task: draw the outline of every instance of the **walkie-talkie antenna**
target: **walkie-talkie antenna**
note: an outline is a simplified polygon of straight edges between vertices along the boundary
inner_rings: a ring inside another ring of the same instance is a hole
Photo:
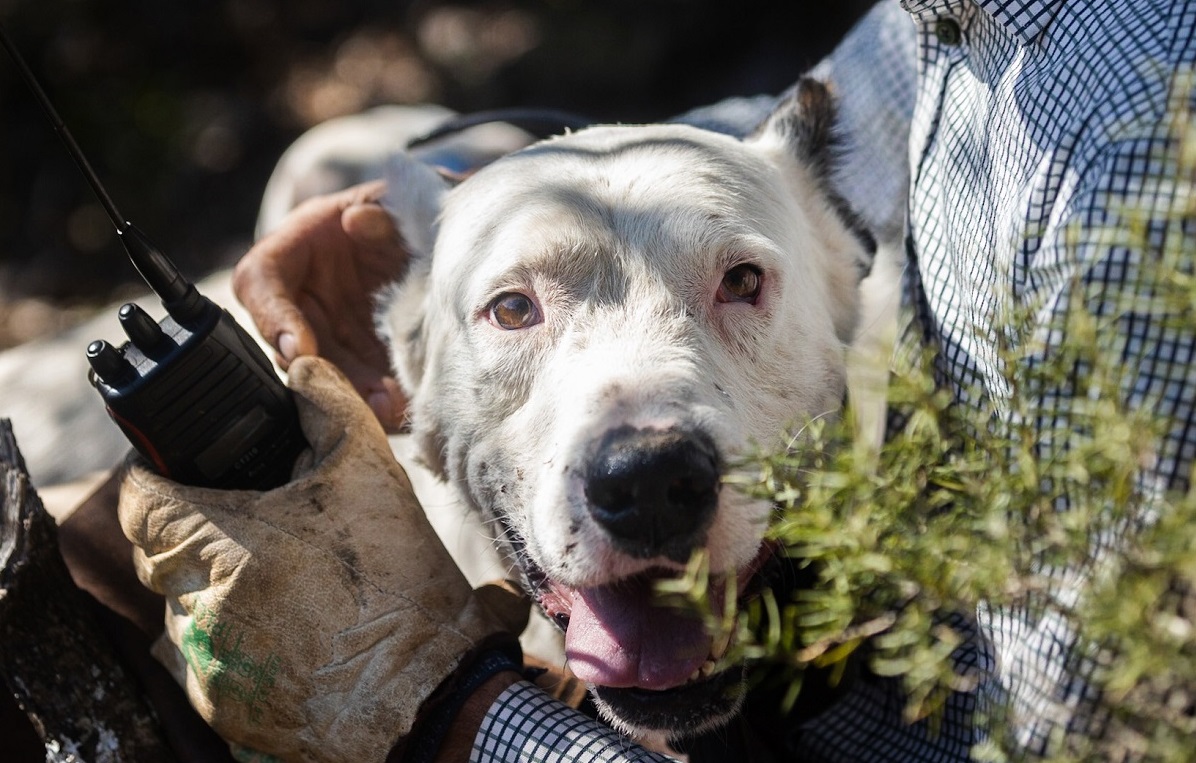
[[[101,182],[40,84],[9,37],[3,25],[0,23],[0,41],[14,62],[22,78],[32,93],[56,132],[66,145],[68,153],[80,170],[119,232],[123,231],[128,224]]]
[[[114,226],[132,262],[145,281],[159,297],[170,314],[182,323],[194,319],[202,310],[201,298],[192,284],[180,274],[175,265],[134,225],[123,216],[106,190],[45,92],[2,25],[0,23],[0,42],[16,65],[18,71],[65,146],[68,153],[79,169],[97,197]]]

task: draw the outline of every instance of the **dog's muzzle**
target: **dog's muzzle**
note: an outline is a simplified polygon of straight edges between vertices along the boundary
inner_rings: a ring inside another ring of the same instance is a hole
[[[585,478],[585,491],[591,515],[618,550],[636,558],[666,557],[680,563],[687,562],[694,548],[702,544],[717,507],[720,484],[720,466],[717,450],[712,439],[702,431],[645,429],[623,426],[610,431],[603,437],[589,460]]]

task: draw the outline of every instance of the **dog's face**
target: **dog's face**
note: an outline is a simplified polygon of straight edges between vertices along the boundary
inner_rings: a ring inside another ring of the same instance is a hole
[[[545,612],[564,628],[569,667],[592,686],[605,715],[626,730],[664,729],[678,735],[716,725],[737,709],[739,673],[710,675],[716,652],[698,620],[654,602],[653,582],[681,571],[694,550],[704,549],[716,579],[711,590],[744,590],[769,553],[762,540],[772,506],[722,485],[728,469],[751,448],[789,446],[790,426],[837,409],[844,393],[844,343],[852,328],[858,281],[871,249],[823,182],[832,104],[822,86],[807,82],[754,136],[744,141],[679,125],[592,128],[541,143],[501,159],[451,189],[424,165],[400,158],[388,200],[414,257],[408,276],[383,300],[379,323],[410,401],[411,425],[427,463],[459,487],[466,500],[498,528]]]

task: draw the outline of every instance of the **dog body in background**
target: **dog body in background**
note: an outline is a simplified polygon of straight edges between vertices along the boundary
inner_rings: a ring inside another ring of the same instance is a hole
[[[658,731],[681,737],[716,726],[735,712],[742,695],[740,670],[713,671],[720,652],[697,620],[661,606],[652,599],[655,582],[681,573],[694,550],[703,549],[714,577],[710,590],[746,592],[773,549],[762,541],[772,506],[723,486],[724,477],[755,448],[801,447],[792,427],[837,410],[845,393],[845,346],[854,331],[859,283],[873,252],[871,239],[832,190],[834,105],[825,87],[807,79],[746,141],[682,125],[596,127],[539,143],[498,160],[453,188],[424,164],[399,156],[392,169],[388,203],[414,258],[407,274],[380,302],[379,325],[410,401],[412,432],[426,465],[451,482],[494,529],[520,567],[543,610],[563,628],[570,669],[589,684],[607,720],[632,734]]]

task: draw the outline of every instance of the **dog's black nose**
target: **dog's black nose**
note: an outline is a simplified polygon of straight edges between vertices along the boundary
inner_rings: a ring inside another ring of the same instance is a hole
[[[715,512],[720,484],[720,466],[716,448],[710,437],[700,431],[638,429],[625,425],[610,431],[603,437],[591,459],[585,479],[585,490],[592,516],[607,532],[618,549],[639,558],[665,556],[681,562],[687,561],[694,547],[700,544]]]

